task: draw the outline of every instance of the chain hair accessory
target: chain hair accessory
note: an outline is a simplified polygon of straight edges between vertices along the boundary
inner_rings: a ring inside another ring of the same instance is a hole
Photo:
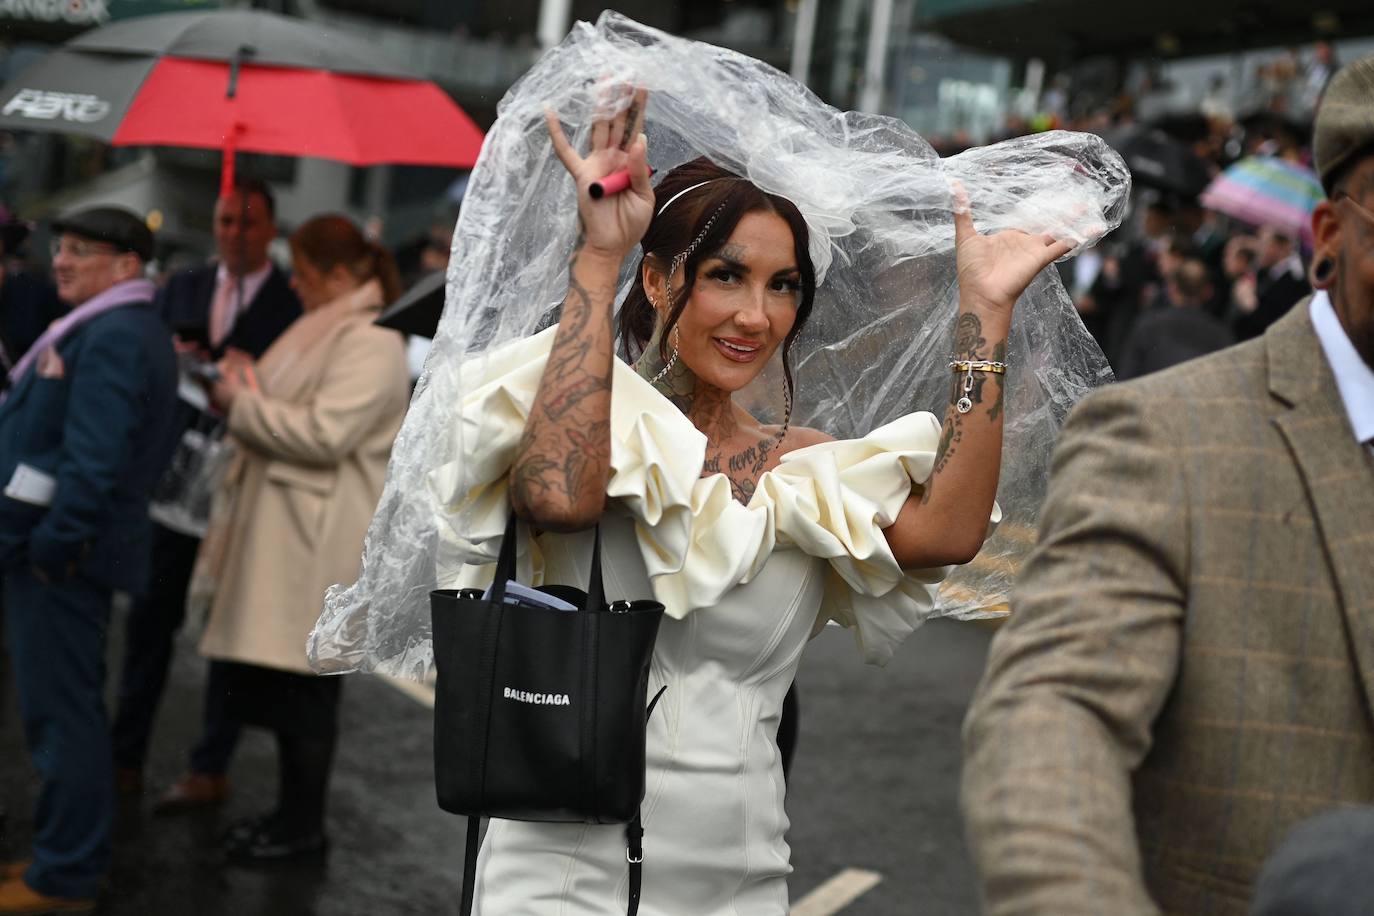
[[[779,443],[785,437],[790,427],[790,420],[793,409],[793,396],[792,387],[784,377],[783,385],[785,406],[783,421],[778,439]]]
[[[663,369],[650,380],[650,384],[656,384],[661,380],[672,370],[679,356],[680,336],[680,328],[674,325],[674,344],[672,352],[668,360]]]
[[[671,263],[669,275],[668,276],[670,285],[672,279],[685,264],[686,260],[702,242],[714,224],[720,213],[729,201],[729,198],[725,198],[706,222],[699,233],[687,248],[674,257]],[[679,195],[667,202],[670,203]],[[666,210],[667,203],[663,206]]]
[[[965,373],[961,385],[962,395],[955,404],[958,413],[965,414],[971,411],[973,403],[969,396],[973,387],[973,371],[1000,374],[1006,374],[1007,366],[1004,362],[977,360],[954,360],[949,363],[949,369]]]

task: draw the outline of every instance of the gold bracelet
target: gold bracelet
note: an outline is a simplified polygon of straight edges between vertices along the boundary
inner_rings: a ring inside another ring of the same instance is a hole
[[[965,373],[961,385],[962,395],[955,404],[958,413],[965,414],[971,411],[973,403],[969,395],[973,388],[973,371],[1005,374],[1007,368],[1006,364],[998,361],[972,360],[953,360],[948,364],[953,371]]]
[[[1005,363],[994,361],[972,360],[954,360],[949,363],[949,369],[962,372],[975,371],[990,372],[1004,375],[1008,367]]]

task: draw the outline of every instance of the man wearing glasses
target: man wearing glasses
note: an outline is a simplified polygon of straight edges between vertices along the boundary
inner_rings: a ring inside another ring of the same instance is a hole
[[[0,866],[0,914],[92,910],[109,861],[114,802],[113,767],[103,699],[106,639],[113,590],[139,591],[148,580],[150,526],[147,501],[172,445],[170,421],[177,383],[175,355],[169,333],[153,307],[154,285],[143,276],[153,252],[153,235],[138,217],[119,208],[92,208],[56,221],[53,270],[59,296],[72,310],[50,326],[9,371],[11,386],[0,401],[0,573],[3,580],[6,635],[27,745],[42,781],[34,818],[33,858]]]

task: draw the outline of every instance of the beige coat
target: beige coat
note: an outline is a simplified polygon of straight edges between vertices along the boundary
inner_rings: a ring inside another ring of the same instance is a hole
[[[986,911],[997,916],[1142,916],[1159,913],[1244,916],[1259,865],[1294,824],[1328,807],[1374,801],[1374,459],[1357,443],[1304,301],[1258,340],[1093,395],[1079,404],[1062,432],[1041,525],[1041,540],[1013,594],[1011,619],[994,640],[986,673],[966,723],[963,803],[970,844],[982,876]]]
[[[229,433],[241,452],[227,478],[224,505],[202,547],[202,567],[212,551],[216,587],[200,649],[207,656],[309,674],[305,652],[307,636],[317,619],[330,584],[353,582],[359,570],[364,535],[380,496],[390,450],[408,402],[409,380],[402,335],[372,325],[382,301],[376,281],[297,319],[265,353],[257,367],[262,393],[243,392],[235,398],[228,420]]]

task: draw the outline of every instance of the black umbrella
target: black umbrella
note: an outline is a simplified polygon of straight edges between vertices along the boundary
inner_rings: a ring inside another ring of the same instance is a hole
[[[435,336],[444,304],[445,284],[445,271],[437,270],[422,278],[398,298],[374,323],[378,325],[410,334],[431,338]]]
[[[1247,136],[1264,136],[1285,139],[1294,144],[1301,145],[1309,143],[1311,138],[1311,121],[1284,113],[1276,112],[1265,109],[1259,109],[1240,116],[1237,123],[1245,130]]]
[[[1103,138],[1124,158],[1136,183],[1193,199],[1205,189],[1211,178],[1211,172],[1206,162],[1199,157],[1186,145],[1175,140],[1159,129],[1143,126],[1132,126],[1107,133]]]
[[[1149,120],[1151,126],[1157,128],[1173,138],[1184,143],[1194,143],[1207,140],[1212,132],[1211,120],[1204,114],[1196,111],[1167,111]]]

